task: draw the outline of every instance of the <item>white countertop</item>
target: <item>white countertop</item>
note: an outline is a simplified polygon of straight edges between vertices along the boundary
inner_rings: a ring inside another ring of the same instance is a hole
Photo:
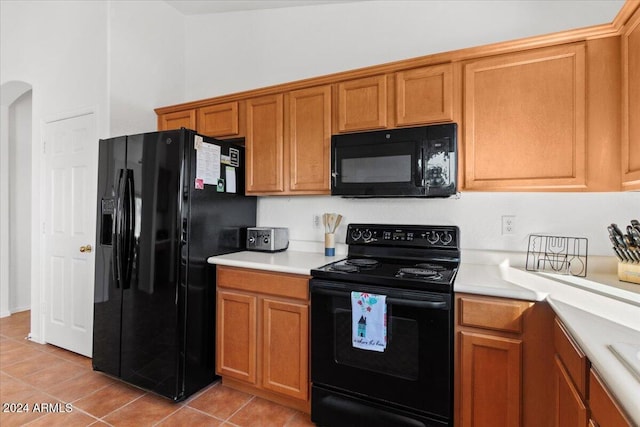
[[[621,283],[614,274],[590,274],[587,279],[544,273],[535,273],[512,267],[506,261],[496,265],[461,263],[454,285],[455,292],[469,293],[534,301],[548,301],[551,306],[588,357],[596,371],[634,422],[640,425],[640,381],[622,363],[608,347],[613,344],[625,343],[640,347],[640,285]],[[305,275],[310,275],[311,269],[342,259],[344,255],[329,257],[313,252],[288,251],[278,253],[242,252],[208,258],[208,263]]]
[[[306,275],[310,275],[310,270],[322,266],[343,258],[344,256],[325,257],[322,253],[293,251],[288,250],[286,251],[273,253],[245,251],[217,256],[208,258],[208,263],[230,266],[272,271],[276,272]]]

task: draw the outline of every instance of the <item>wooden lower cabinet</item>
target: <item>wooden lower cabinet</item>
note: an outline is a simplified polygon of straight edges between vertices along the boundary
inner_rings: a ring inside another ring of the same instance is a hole
[[[556,396],[556,404],[557,406],[555,427],[586,427],[588,422],[588,413],[587,408],[579,393],[573,383],[559,356],[556,356],[555,360]]]
[[[456,294],[456,328],[454,406],[456,427],[506,426],[548,426],[553,424],[553,396],[549,391],[554,384],[550,374],[553,364],[553,347],[549,342],[554,317],[553,312],[546,302],[535,302],[466,294]]]
[[[262,303],[263,343],[262,350],[263,369],[262,387],[298,399],[306,401],[309,396],[309,374],[308,370],[309,356],[309,338],[308,334],[309,316],[309,304],[263,298]]]
[[[222,266],[217,266],[216,372],[221,376],[225,385],[250,393],[305,412],[310,412],[309,353],[309,320],[308,277],[296,275]]]
[[[217,347],[216,370],[219,375],[227,377],[239,379],[251,384],[256,384],[256,360],[257,354],[256,350],[257,326],[257,297],[239,292],[218,290],[217,295]]]
[[[460,335],[460,350],[461,356],[460,367],[463,380],[461,386],[461,426],[502,426],[507,427],[520,425],[522,401],[522,368],[521,364],[522,350],[522,340],[484,334],[471,333],[462,331]]]
[[[589,375],[589,406],[591,410],[591,416],[592,422],[596,425],[604,427],[628,427],[632,425],[626,416],[595,371],[591,369]]]
[[[613,427],[627,427],[632,425],[605,385],[591,366],[589,360],[572,338],[560,320],[556,319],[554,324],[555,376],[556,380],[554,386],[556,419],[554,425],[558,427],[584,427],[588,426]]]

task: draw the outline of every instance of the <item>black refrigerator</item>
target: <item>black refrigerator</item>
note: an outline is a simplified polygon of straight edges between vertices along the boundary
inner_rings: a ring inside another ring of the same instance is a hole
[[[239,145],[202,136],[185,128],[178,130],[123,136],[99,141],[99,159],[93,343],[93,368],[176,401],[182,400],[215,380],[215,268],[206,261],[209,256],[244,250],[246,227],[256,226],[256,197],[244,197],[244,148]]]

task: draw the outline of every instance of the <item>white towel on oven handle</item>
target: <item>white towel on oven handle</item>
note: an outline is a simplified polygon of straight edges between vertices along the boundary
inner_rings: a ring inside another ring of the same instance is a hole
[[[381,352],[385,351],[387,343],[387,313],[386,296],[354,291],[351,294],[352,316],[352,345],[356,348]]]

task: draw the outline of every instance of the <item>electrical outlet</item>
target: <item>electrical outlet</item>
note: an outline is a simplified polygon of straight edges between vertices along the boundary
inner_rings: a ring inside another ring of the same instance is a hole
[[[320,215],[314,214],[312,219],[313,223],[313,228],[315,229],[319,229],[321,228],[321,224]]]
[[[502,225],[501,229],[502,231],[502,235],[514,235],[516,232],[516,223],[515,219],[516,219],[515,215],[504,215],[500,218],[502,218]]]

